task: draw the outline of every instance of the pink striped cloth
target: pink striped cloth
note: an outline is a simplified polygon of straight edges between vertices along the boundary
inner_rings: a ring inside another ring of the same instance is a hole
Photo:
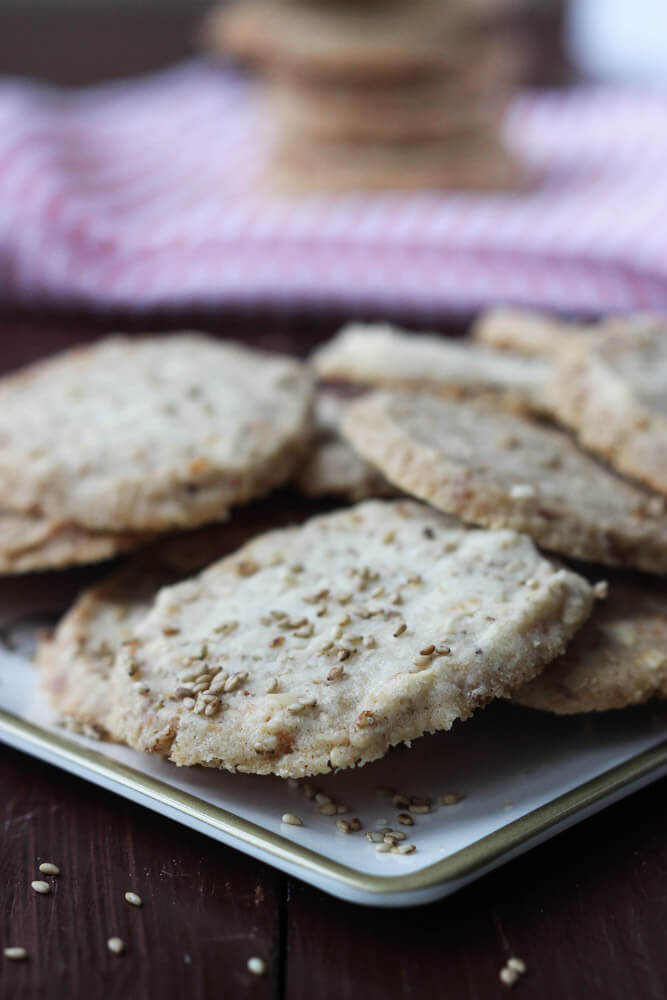
[[[531,193],[479,195],[429,192],[269,197],[256,182],[268,151],[247,84],[234,75],[202,62],[192,62],[152,77],[66,93],[13,80],[0,83],[0,295],[7,300],[140,309],[199,305],[320,307],[425,313],[465,311],[497,300],[588,313],[636,308],[667,308],[667,95],[582,89],[566,93],[524,93],[516,99],[506,120],[507,138],[520,157],[540,172],[543,181]]]

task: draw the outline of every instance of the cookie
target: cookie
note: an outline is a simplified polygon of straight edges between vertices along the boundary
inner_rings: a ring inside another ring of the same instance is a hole
[[[487,400],[450,401],[428,395],[378,393],[354,403],[343,418],[342,431],[359,453],[378,468],[394,485],[446,512],[460,516],[464,521],[494,528],[505,527],[524,532],[544,548],[576,558],[663,573],[667,572],[667,515],[663,498],[621,478],[578,448],[569,435],[493,405]]]
[[[37,655],[43,686],[58,717],[70,727],[102,736],[106,735],[106,718],[111,708],[109,681],[116,654],[149,610],[160,587],[183,579],[238,547],[257,532],[283,522],[277,518],[272,504],[267,502],[247,508],[242,519],[165,537],[146,549],[130,563],[83,592],[61,621],[51,637],[41,637]],[[300,513],[299,507],[285,507],[284,520],[291,519]]]
[[[571,349],[578,341],[580,336],[594,331],[597,327],[592,324],[579,324],[563,320],[545,313],[509,307],[495,307],[481,313],[471,327],[471,336],[474,342],[489,348],[507,351],[522,355],[535,355],[550,359],[558,358]]]
[[[439,87],[440,100],[424,100],[424,92],[429,93],[424,85],[385,92],[359,89],[359,93],[351,94],[335,90],[289,87],[270,89],[265,98],[267,110],[286,142],[324,141],[400,143],[412,140],[417,142],[461,137],[470,132],[494,133],[500,126],[507,102],[500,94],[484,97],[469,96],[465,98],[448,95],[446,87]]]
[[[113,337],[55,356],[0,381],[0,504],[5,511],[21,512],[102,532],[155,532],[177,527],[187,527],[224,518],[232,504],[242,503],[289,479],[310,432],[312,392],[311,376],[298,362],[193,334],[151,337]]]
[[[314,353],[312,362],[320,378],[374,386],[405,387],[435,391],[455,389],[464,392],[477,392],[489,389],[510,394],[535,406],[542,401],[544,380],[549,367],[539,359],[507,357],[507,353],[473,345],[469,342],[426,334],[411,334],[386,324],[349,324],[335,337]]]
[[[292,485],[307,498],[336,497],[351,501],[359,501],[367,498],[393,496],[397,491],[370,465],[366,462],[340,437],[339,426],[346,403],[341,397],[330,391],[320,390],[317,395],[315,414],[316,435],[309,453],[303,462]]]
[[[27,514],[0,512],[0,574],[7,575],[49,570],[105,560],[143,544],[154,536],[148,534],[100,532],[89,531],[78,526]]]
[[[564,654],[547,667],[544,672],[512,695],[512,700],[522,705],[558,714],[570,714],[617,709],[645,702],[653,697],[667,697],[667,586],[662,582],[637,578],[625,579],[611,577],[608,598],[596,605],[591,617],[575,637]]]
[[[214,51],[225,53],[257,67],[270,76],[323,81],[368,84],[422,80],[442,74],[452,74],[478,64],[482,69],[506,39],[503,31],[478,31],[467,17],[452,17],[443,4],[432,2],[352,5],[335,4],[299,7],[262,0],[245,0],[217,8],[208,17],[204,31],[205,44]]]
[[[583,339],[576,352],[569,352],[560,359],[555,367],[549,396],[558,420],[572,429],[583,446],[604,458],[619,471],[667,495],[667,319],[646,316],[604,322],[597,334]]]
[[[413,501],[371,501],[311,520],[304,525],[263,535],[182,585],[161,590],[151,610],[119,655],[113,673],[113,708],[107,723],[112,732],[138,750],[158,753],[181,765],[203,765],[247,772],[299,776],[353,766],[381,757],[391,745],[451,726],[454,721],[532,677],[560,651],[591,610],[592,587],[578,575],[555,567],[538,553],[528,538],[509,531],[491,532],[467,529],[457,522]]]

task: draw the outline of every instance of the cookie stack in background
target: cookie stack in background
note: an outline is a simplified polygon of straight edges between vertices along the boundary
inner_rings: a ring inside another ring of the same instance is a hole
[[[205,35],[210,50],[251,66],[260,79],[268,126],[272,127],[275,144],[268,183],[273,188],[292,191],[421,188],[501,189],[519,186],[525,179],[501,140],[502,117],[511,90],[526,77],[530,53],[520,9],[526,0],[413,0],[409,4],[401,0],[324,0],[316,4],[301,0],[238,0],[220,7],[208,19]]]

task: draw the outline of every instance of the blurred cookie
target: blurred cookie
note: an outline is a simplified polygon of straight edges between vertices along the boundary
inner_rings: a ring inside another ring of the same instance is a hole
[[[406,393],[376,393],[353,404],[344,417],[342,431],[356,449],[395,485],[441,510],[461,517],[464,521],[495,528],[504,527],[525,532],[544,548],[576,558],[663,573],[667,572],[667,516],[662,498],[621,478],[579,449],[569,435],[500,409],[485,400],[448,401],[439,397]]]
[[[242,503],[289,479],[310,432],[313,389],[309,372],[297,361],[188,333],[171,336],[110,338],[60,354],[0,380],[0,504],[5,512],[15,512],[103,532],[156,532],[225,518],[232,504]]]
[[[559,714],[569,714],[617,709],[644,702],[652,698],[667,696],[667,587],[661,581],[632,578],[624,581],[620,576],[611,578],[608,597],[596,606],[590,618],[568,647],[566,653],[550,664],[544,672],[512,695],[512,700],[525,706]]]

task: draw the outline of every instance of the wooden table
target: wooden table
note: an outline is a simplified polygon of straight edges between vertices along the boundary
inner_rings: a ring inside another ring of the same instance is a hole
[[[31,954],[27,963],[0,962],[0,997],[12,1000],[37,997],[76,1000],[287,998],[294,1000],[485,1000],[506,995],[497,974],[510,954],[523,958],[529,970],[514,990],[526,1000],[662,1000],[667,994],[667,952],[664,921],[667,916],[667,781],[659,782],[440,903],[414,910],[383,911],[345,904],[206,838],[19,753],[0,747],[0,945],[23,944]],[[102,324],[75,317],[7,316],[0,321],[0,363],[4,369],[94,335]],[[301,350],[330,332],[337,320],[209,317],[200,324],[261,343]],[[63,869],[52,896],[39,897],[29,888],[39,862],[54,861]],[[104,947],[108,937],[117,934],[127,943],[126,954],[117,958]],[[135,889],[145,901],[142,909],[131,908],[122,898],[127,889]],[[267,963],[264,976],[251,975],[246,965],[252,955]],[[173,323],[163,316],[149,325],[169,327]],[[127,325],[120,316],[112,325]]]

